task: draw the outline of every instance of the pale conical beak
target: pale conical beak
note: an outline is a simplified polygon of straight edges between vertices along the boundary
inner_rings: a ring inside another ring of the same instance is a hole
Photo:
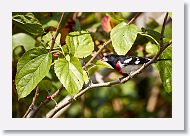
[[[104,56],[102,59],[102,61],[107,62],[109,60]]]

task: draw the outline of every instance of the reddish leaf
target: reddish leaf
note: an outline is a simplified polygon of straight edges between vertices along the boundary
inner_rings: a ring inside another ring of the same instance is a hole
[[[101,25],[103,30],[108,33],[110,32],[112,28],[111,24],[111,20],[109,16],[105,16],[102,18]]]

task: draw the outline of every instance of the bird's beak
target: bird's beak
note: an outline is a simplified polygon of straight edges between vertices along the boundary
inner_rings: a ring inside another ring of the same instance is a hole
[[[102,59],[102,61],[107,62],[109,60],[104,56]]]

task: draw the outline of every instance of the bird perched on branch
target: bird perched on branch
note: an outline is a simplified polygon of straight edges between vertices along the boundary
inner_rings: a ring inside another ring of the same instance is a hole
[[[103,61],[104,61],[111,65],[114,69],[120,73],[125,76],[127,76],[139,69],[144,64],[150,61],[152,59],[144,57],[130,56],[120,55],[110,54],[108,55],[107,55],[103,57]],[[158,61],[167,60],[172,60],[170,59],[158,59],[156,62]]]

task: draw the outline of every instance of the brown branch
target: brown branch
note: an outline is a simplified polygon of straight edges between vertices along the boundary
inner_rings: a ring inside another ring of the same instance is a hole
[[[128,23],[128,25],[133,23],[142,13],[143,12],[138,12]]]
[[[50,50],[48,51],[52,51],[57,37],[59,33],[60,27],[61,29],[61,24],[63,20],[64,15],[64,11],[61,16],[60,21],[59,20],[58,26],[54,35],[52,39],[52,44],[51,42]]]
[[[85,65],[83,68],[86,69],[93,61],[104,48],[111,42],[111,39],[108,40],[108,41],[103,44],[103,45],[95,54]]]
[[[160,42],[160,47],[163,47],[163,40],[165,28],[166,23],[168,15],[168,12],[167,12],[164,18],[164,19],[161,31]]]
[[[60,92],[63,88],[63,86],[61,86],[58,90],[51,95],[47,97],[46,98],[45,100],[41,102],[39,106],[38,106],[30,117],[31,118],[36,116],[40,109],[41,111],[42,107],[44,107],[52,100],[60,94]]]
[[[28,109],[24,115],[23,118],[26,118],[30,112],[34,109],[35,103],[37,99],[37,98],[39,95],[39,88],[37,86],[34,97],[33,98],[32,102]]]

